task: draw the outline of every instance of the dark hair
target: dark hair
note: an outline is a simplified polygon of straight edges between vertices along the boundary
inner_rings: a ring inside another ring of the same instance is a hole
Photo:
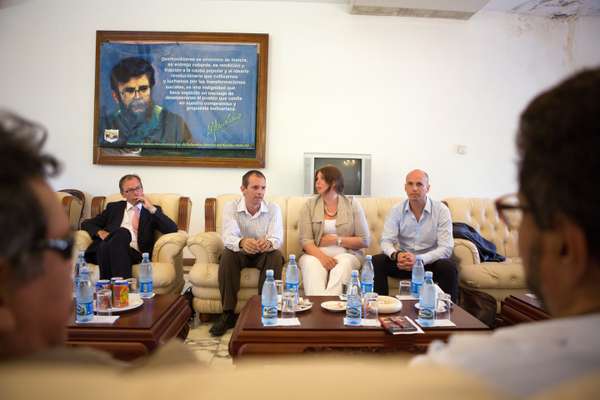
[[[257,170],[249,170],[243,175],[242,180],[242,187],[246,188],[248,185],[250,176],[254,175],[262,178],[266,180],[266,178],[263,173]]]
[[[155,83],[155,74],[154,69],[148,61],[142,58],[136,57],[129,57],[121,60],[112,68],[111,77],[111,87],[114,92],[119,93],[118,88],[119,83],[123,84],[128,82],[132,78],[147,75],[150,87],[153,87]]]
[[[343,194],[344,187],[344,183],[343,176],[339,169],[334,166],[330,165],[326,165],[317,170],[314,175],[315,181],[319,172],[323,175],[323,178],[328,185],[330,185],[330,190],[334,187],[337,194]]]
[[[557,216],[561,214],[569,218],[581,227],[587,238],[591,255],[600,256],[600,247],[595,245],[600,242],[600,194],[598,190],[600,184],[600,93],[600,68],[580,72],[536,97],[522,113],[517,138],[517,146],[519,154],[519,179],[520,191],[528,203],[536,224],[542,229],[547,229],[553,226]]]
[[[134,174],[127,174],[120,178],[119,183],[119,190],[122,195],[123,191],[123,186],[124,182],[130,179],[137,179],[142,187],[143,187],[143,185],[141,179],[138,175]]]
[[[36,276],[41,270],[41,254],[39,243],[47,236],[47,224],[42,205],[31,185],[32,180],[56,175],[59,169],[58,161],[50,155],[40,152],[48,134],[43,128],[12,113],[0,110],[0,189],[0,258],[5,259],[12,269],[11,278],[16,282],[23,282]]]

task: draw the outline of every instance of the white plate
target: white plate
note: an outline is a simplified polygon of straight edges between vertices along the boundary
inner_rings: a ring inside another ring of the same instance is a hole
[[[441,313],[446,311],[446,307],[443,303],[439,303],[438,301],[438,306],[436,311],[437,313]],[[415,308],[420,309],[420,303],[418,302],[416,303],[415,304]]]
[[[321,303],[321,307],[329,311],[335,312],[339,312],[347,310],[346,309],[346,302],[344,301],[328,301]]]
[[[402,302],[394,297],[388,296],[378,296],[377,300],[378,306],[378,313],[382,314],[399,312],[402,308]]]
[[[118,313],[134,309],[139,307],[144,304],[143,303],[143,299],[141,299],[137,293],[130,293],[129,296],[129,305],[125,307],[115,307],[111,308],[110,312],[113,313]],[[104,314],[107,312],[103,311],[98,313],[100,314]],[[96,307],[94,302],[94,304],[94,311]]]

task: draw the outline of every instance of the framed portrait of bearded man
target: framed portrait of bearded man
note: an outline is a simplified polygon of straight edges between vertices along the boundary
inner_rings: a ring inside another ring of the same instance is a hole
[[[96,62],[93,149],[93,163],[101,164],[224,167],[248,168],[265,166],[268,42],[268,34],[104,31],[96,31]]]

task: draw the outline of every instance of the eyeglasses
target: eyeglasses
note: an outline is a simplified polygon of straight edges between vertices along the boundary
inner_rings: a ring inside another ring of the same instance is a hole
[[[123,96],[127,98],[133,98],[137,92],[140,96],[144,96],[148,94],[150,89],[149,85],[142,85],[138,87],[126,87],[119,93]]]
[[[63,259],[68,260],[72,258],[73,251],[75,239],[71,233],[67,238],[61,239],[46,239],[42,240],[39,244],[39,249],[45,249],[57,252]]]
[[[126,194],[127,194],[139,191],[143,189],[144,188],[140,185],[138,186],[136,186],[136,187],[124,190],[122,191]]]
[[[523,217],[523,213],[530,211],[530,207],[520,204],[519,197],[515,194],[510,194],[499,197],[495,202],[495,207],[502,221],[511,229],[517,229],[520,227]]]

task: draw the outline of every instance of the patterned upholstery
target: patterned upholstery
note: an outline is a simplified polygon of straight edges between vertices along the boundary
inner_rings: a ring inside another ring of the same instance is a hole
[[[179,232],[166,234],[156,233],[157,239],[155,243],[151,259],[153,266],[153,277],[154,291],[159,294],[180,292],[184,286],[183,273],[182,251],[186,244],[188,236],[187,231],[191,213],[191,203],[190,199],[177,194],[161,193],[156,194],[146,193],[146,195],[153,204],[160,206],[164,213],[176,223],[179,228]],[[92,201],[92,217],[104,210],[108,203],[123,200],[121,194],[114,194],[104,197],[95,197]],[[78,251],[84,250],[91,244],[92,240],[87,232],[81,230],[76,233],[76,247]],[[99,278],[99,269],[97,265],[89,264],[95,280]],[[134,277],[138,276],[139,264],[134,264],[132,272]]]
[[[222,208],[226,202],[239,198],[239,195],[222,195],[215,199],[215,215],[207,212],[205,226],[212,226],[212,218],[215,219],[216,232],[204,232],[192,237],[188,241],[189,248],[196,258],[195,264],[190,272],[190,280],[194,297],[193,306],[199,313],[206,314],[221,313],[221,300],[218,285],[218,260],[223,248],[223,243],[219,235],[222,228]],[[299,230],[298,223],[300,211],[308,197],[272,197],[266,199],[278,204],[281,208],[284,228],[284,240],[281,249],[286,259],[290,253],[299,256],[302,252],[299,240]],[[404,199],[399,197],[393,198],[371,198],[358,198],[365,212],[371,234],[371,244],[366,254],[377,254],[381,252],[379,244],[385,218],[391,207]],[[251,268],[242,269],[241,280],[241,287],[238,293],[238,303],[235,309],[239,312],[249,298],[257,293],[258,280],[259,276],[258,270]],[[391,293],[398,286],[397,282],[390,285]],[[392,282],[396,280],[389,278]]]
[[[500,219],[495,209],[493,200],[482,198],[448,198],[444,200],[450,209],[453,222],[460,222],[468,224],[478,231],[482,236],[496,245],[498,253],[506,257],[506,262],[480,262],[479,255],[473,243],[462,239],[455,239],[454,255],[459,259],[459,269],[460,285],[487,293],[495,297],[498,303],[510,294],[518,294],[527,292],[524,272],[518,249],[518,231],[509,229]]]

